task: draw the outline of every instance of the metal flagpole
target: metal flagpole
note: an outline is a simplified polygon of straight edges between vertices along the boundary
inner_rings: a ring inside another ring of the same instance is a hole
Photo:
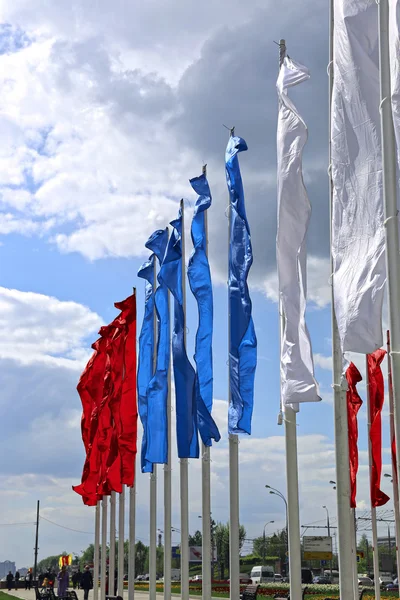
[[[202,442],[202,600],[211,600],[212,590],[212,571],[211,567],[213,558],[211,544],[211,466],[210,447],[206,447]],[[206,247],[206,253],[208,257],[208,218],[207,211],[204,211]],[[207,176],[207,166],[203,165],[203,174]]]
[[[164,467],[164,600],[170,600],[171,596],[171,583],[172,549],[172,522],[171,518],[172,506],[171,464],[171,420],[172,416],[171,411],[171,360],[170,360],[168,372],[168,386],[167,409],[167,438],[168,448],[167,463]],[[170,293],[168,290],[168,313],[170,316]],[[170,331],[169,329],[168,339],[170,344]]]
[[[189,600],[189,548],[188,544],[189,532],[189,510],[188,487],[188,459],[184,458],[180,460],[180,490],[181,512],[181,596],[182,600]],[[183,323],[184,333],[184,344],[186,349],[186,276],[185,253],[185,235],[184,212],[184,202],[182,198],[180,206],[182,217],[182,231],[181,236],[182,258],[181,262],[182,266],[182,289],[183,309],[184,319]]]
[[[93,584],[93,600],[98,600],[99,590],[99,557],[100,551],[100,514],[101,508],[100,501],[98,501],[95,508],[95,529],[94,552],[94,561]]]
[[[290,406],[284,406],[285,437],[286,457],[287,492],[288,508],[288,536],[289,558],[290,588],[290,597],[294,600],[302,600],[301,556],[300,525],[299,510],[298,468],[297,447],[297,434],[296,411]],[[282,65],[286,54],[286,47],[285,40],[281,39],[279,43],[279,69]],[[279,305],[280,319],[280,339],[282,340],[285,323],[285,317],[281,304]]]
[[[134,588],[135,572],[135,528],[136,506],[136,476],[134,486],[130,488],[129,493],[129,547],[128,570],[128,600],[134,600],[135,592]],[[135,461],[135,472],[136,470],[136,459]]]
[[[118,580],[117,587],[119,596],[123,596],[124,584],[124,572],[125,568],[124,559],[124,545],[125,537],[124,533],[125,527],[125,485],[122,486],[122,491],[119,495],[119,513],[118,536]]]
[[[352,538],[352,556],[353,586],[353,596],[354,600],[359,600],[358,572],[357,553],[357,537],[356,514],[356,508],[351,509],[351,513],[352,531],[351,530]]]
[[[150,537],[149,560],[149,596],[150,600],[156,600],[156,591],[157,569],[156,559],[157,545],[157,465],[153,463],[153,470],[150,476]],[[153,358],[153,373],[155,372],[157,360],[157,319],[155,305],[153,311],[153,336],[154,341]],[[155,258],[154,263],[153,290],[153,296],[155,295],[157,284],[157,261]]]
[[[399,579],[400,571],[400,558],[399,554],[400,534],[400,520],[399,497],[399,491],[397,477],[398,477],[396,467],[392,459],[392,472],[393,494],[393,498],[395,521],[396,551],[397,576]],[[394,407],[392,381],[392,371],[390,349],[390,332],[387,330],[387,342],[388,364],[388,374],[389,396],[390,426],[390,434],[391,446],[394,439],[395,441]],[[400,595],[400,589],[399,591],[399,597]]]
[[[230,504],[229,535],[229,561],[230,583],[230,600],[240,600],[240,561],[239,524],[239,442],[238,435],[229,434],[229,484]],[[231,362],[230,345],[231,347],[231,316],[229,292],[228,286],[228,363],[229,367],[228,372],[228,402],[230,402],[231,394],[230,382]],[[228,213],[228,257],[229,253],[231,230],[231,202],[229,202]],[[230,131],[230,136],[234,136],[234,126]],[[228,259],[228,270],[229,268],[229,257]]]
[[[378,542],[376,508],[372,506],[372,498],[371,500],[371,515],[372,535],[373,557],[374,584],[376,600],[380,600],[379,561]],[[370,436],[371,420],[370,391],[370,387],[368,365],[368,358],[366,355],[366,373],[367,395],[367,420],[368,442],[369,470],[369,480],[371,483],[372,473],[372,449]]]
[[[331,281],[332,315],[332,343],[333,365],[334,414],[335,428],[336,481],[337,496],[339,573],[340,598],[349,599],[353,596],[352,558],[352,543],[351,536],[352,524],[350,506],[349,448],[348,443],[348,421],[345,383],[343,379],[343,366],[341,346],[334,306],[334,289]],[[334,56],[333,47],[334,25],[334,0],[330,0],[330,30],[329,53],[329,163],[330,209],[331,234],[332,236],[333,188],[331,173],[331,108],[334,78]],[[331,271],[333,274],[333,260],[331,251]]]
[[[107,558],[107,496],[102,496],[102,519],[101,542],[101,563],[100,596],[100,600],[105,600],[106,594],[106,580]]]
[[[116,553],[116,492],[113,491],[111,494],[110,503],[110,538],[109,561],[109,595],[114,595],[115,579]]]

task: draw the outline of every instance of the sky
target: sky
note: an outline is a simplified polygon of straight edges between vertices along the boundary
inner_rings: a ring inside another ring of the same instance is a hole
[[[298,419],[299,484],[301,524],[325,525],[327,505],[333,524],[336,516],[336,498],[329,481],[335,480],[330,328],[328,154],[328,3],[281,1],[278,8],[273,0],[228,0],[195,2],[191,0],[114,0],[75,0],[52,2],[45,0],[0,0],[0,390],[0,456],[0,560],[15,560],[18,567],[32,566],[36,501],[41,501],[39,559],[64,551],[79,553],[93,541],[94,514],[70,488],[80,481],[84,455],[80,432],[81,404],[75,387],[100,327],[116,315],[114,303],[128,296],[137,285],[139,325],[143,314],[144,284],[135,274],[147,255],[144,244],[150,234],[176,217],[180,198],[185,198],[185,226],[188,234],[196,197],[187,181],[206,165],[214,203],[209,211],[209,251],[214,289],[214,413],[223,438],[212,450],[212,513],[215,520],[229,521],[227,425],[227,193],[224,170],[224,153],[231,125],[247,142],[249,150],[240,156],[254,256],[250,279],[258,352],[252,436],[240,439],[240,519],[246,528],[248,541],[261,534],[265,523],[274,520],[267,531],[284,527],[284,503],[265,489],[266,483],[286,493],[284,431],[276,422],[279,409],[279,332],[275,248],[276,226],[276,139],[278,39],[286,38],[289,56],[309,67],[312,78],[290,93],[310,130],[304,157],[304,178],[313,208],[308,238],[308,320],[322,402],[302,407]],[[369,507],[366,406],[360,412],[360,466],[358,504],[361,511]],[[137,475],[137,538],[149,542],[149,476]],[[200,460],[189,464],[190,492],[190,531],[200,528]],[[173,440],[173,526],[179,528],[179,469]],[[197,321],[196,306],[187,294],[188,350],[192,357]],[[383,427],[383,472],[390,473],[388,410],[386,402]],[[162,473],[159,478],[158,528],[163,529]],[[390,479],[385,478],[381,486],[391,496]],[[357,366],[364,372],[364,357],[354,356]],[[186,261],[192,246],[187,236]],[[359,388],[365,401],[365,384]]]

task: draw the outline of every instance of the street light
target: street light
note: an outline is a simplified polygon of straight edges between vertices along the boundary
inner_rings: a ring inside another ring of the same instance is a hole
[[[328,535],[329,539],[331,537],[330,530],[330,525],[329,512],[327,506],[323,505],[325,506],[321,506],[326,510],[327,516],[327,525]],[[330,564],[330,578],[332,584],[332,559],[331,557]],[[331,542],[332,544],[332,539]]]
[[[289,549],[288,528],[288,506],[287,501],[284,495],[278,490],[269,485],[265,485],[265,488],[269,489],[269,493],[273,495],[275,495],[279,497],[283,500],[285,504],[286,516],[286,540],[287,552],[287,556],[289,556]]]
[[[274,520],[271,520],[264,525],[263,534],[263,566],[265,562],[266,545],[266,541],[265,530],[268,525],[274,523]]]

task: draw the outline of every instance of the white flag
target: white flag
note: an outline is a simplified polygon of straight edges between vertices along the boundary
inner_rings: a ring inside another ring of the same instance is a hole
[[[393,119],[397,142],[397,147],[398,161],[400,165],[400,0],[389,0],[389,38],[390,48],[391,70],[392,103]]]
[[[286,57],[280,71],[277,83],[279,102],[279,110],[277,140],[278,166],[278,212],[277,259],[281,307],[285,316],[285,325],[281,342],[281,397],[283,405],[295,405],[302,402],[312,402],[320,400],[317,382],[315,380],[311,344],[305,321],[306,297],[306,236],[311,212],[311,208],[302,177],[302,159],[303,149],[308,137],[307,127],[287,94],[287,89],[309,78],[308,69]]]
[[[385,240],[383,220],[383,192],[379,105],[380,101],[379,79],[378,7],[375,0],[334,0],[334,80],[331,121],[331,133],[333,197],[332,248],[334,297],[336,317],[343,351],[352,351],[366,354],[373,352],[383,344],[382,327],[382,305],[386,277],[385,260]]]

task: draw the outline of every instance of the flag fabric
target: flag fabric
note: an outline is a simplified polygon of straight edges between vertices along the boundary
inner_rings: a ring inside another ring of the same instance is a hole
[[[378,35],[378,7],[375,0],[334,0],[334,79],[331,118],[331,169],[333,188],[333,206],[332,243],[334,306],[343,352],[351,351],[369,354],[382,346],[382,305],[386,278],[381,139],[379,106],[380,102]]]
[[[138,272],[138,277],[145,279],[145,304],[143,321],[139,339],[139,357],[137,374],[138,404],[139,415],[141,420],[143,429],[141,455],[141,469],[143,473],[153,473],[153,464],[146,459],[147,449],[147,438],[148,398],[148,386],[154,374],[154,349],[155,345],[154,334],[154,274],[155,256],[153,253],[148,260],[143,263]]]
[[[350,474],[350,508],[356,508],[357,473],[359,464],[358,455],[358,426],[357,415],[363,403],[357,391],[356,385],[362,380],[362,376],[356,366],[351,362],[346,371],[346,376],[348,387],[346,397],[347,403],[348,425],[349,458]]]
[[[173,364],[176,401],[176,423],[178,458],[199,458],[199,448],[195,388],[195,372],[187,356],[184,337],[184,320],[182,274],[182,213],[180,209],[178,218],[170,223],[173,228],[169,241],[166,254],[159,275],[160,279],[170,291],[174,298],[174,319],[172,341]]]
[[[195,348],[196,375],[195,384],[198,426],[201,437],[205,446],[211,446],[213,440],[220,441],[220,434],[211,416],[213,396],[212,338],[213,334],[213,298],[211,276],[207,253],[207,243],[205,221],[205,212],[211,205],[211,194],[206,175],[202,174],[201,176],[191,179],[190,183],[195,192],[199,195],[194,212],[191,229],[191,235],[194,248],[190,257],[187,273],[191,290],[197,302],[199,317]]]
[[[157,318],[157,352],[156,369],[154,375],[150,381],[147,392],[148,398],[147,429],[146,440],[147,438],[146,460],[153,464],[166,464],[168,460],[168,417],[167,410],[168,388],[168,372],[170,360],[170,324],[168,294],[168,289],[158,275],[158,286],[156,290],[154,299]],[[155,231],[145,245],[150,251],[154,253],[161,266],[168,241],[168,229]]]
[[[253,261],[250,231],[245,209],[244,193],[238,158],[239,153],[247,150],[247,144],[241,137],[231,136],[228,143],[225,156],[227,184],[230,196],[229,267],[228,289],[230,342],[229,355],[229,364],[230,394],[228,416],[228,434],[246,433],[251,435],[251,424],[254,396],[254,383],[257,360],[257,342],[252,315],[252,305],[247,282],[247,277]]]
[[[391,72],[391,95],[394,127],[397,141],[397,149],[398,161],[400,165],[400,0],[389,0],[389,42],[390,50]]]
[[[371,477],[370,481],[371,495],[371,502],[373,507],[383,506],[389,501],[389,497],[380,489],[380,485],[382,466],[382,427],[381,416],[384,400],[384,383],[382,371],[380,365],[386,354],[386,350],[380,349],[367,357],[370,412],[370,428],[371,466]]]
[[[311,343],[305,319],[307,287],[306,280],[306,236],[311,213],[311,207],[303,181],[302,170],[302,161],[303,149],[308,139],[308,129],[288,95],[289,88],[309,79],[309,70],[286,56],[281,67],[277,82],[279,105],[277,140],[278,168],[278,211],[277,260],[281,309],[285,317],[285,321],[281,344],[281,397],[283,406],[307,402],[320,401],[318,385],[315,379]]]

